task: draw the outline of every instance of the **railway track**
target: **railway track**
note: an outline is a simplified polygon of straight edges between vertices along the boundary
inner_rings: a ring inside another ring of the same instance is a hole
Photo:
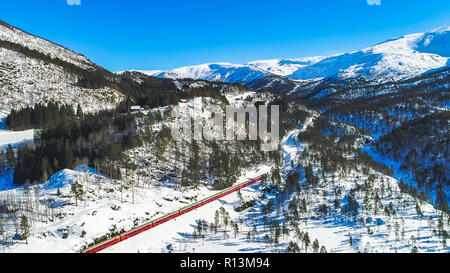
[[[214,195],[204,199],[196,202],[190,205],[165,215],[150,222],[142,225],[129,231],[124,232],[116,236],[91,246],[81,251],[83,253],[95,253],[118,243],[127,239],[164,223],[182,215],[192,211],[198,208],[206,205],[214,201],[246,187],[261,181],[262,179],[262,175],[251,180],[244,182],[232,187],[226,189]]]

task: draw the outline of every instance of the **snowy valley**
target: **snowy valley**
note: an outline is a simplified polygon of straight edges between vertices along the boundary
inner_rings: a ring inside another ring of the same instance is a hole
[[[448,205],[450,201],[449,138],[449,27],[428,32],[403,36],[360,51],[324,57],[256,61],[241,65],[218,63],[179,68],[169,71],[128,71],[111,73],[81,55],[0,21],[0,185],[0,252],[77,252],[242,182],[264,175],[262,181],[108,248],[101,252],[280,252],[284,253],[337,252],[449,252],[450,219]],[[170,114],[174,106],[192,112],[204,121],[216,115],[206,109],[195,109],[194,100],[201,100],[204,105],[214,105],[223,110],[229,105],[239,107],[280,105],[280,144],[278,150],[267,152],[260,150],[261,139],[202,141],[187,139],[176,141],[171,137],[171,128],[177,120]]]

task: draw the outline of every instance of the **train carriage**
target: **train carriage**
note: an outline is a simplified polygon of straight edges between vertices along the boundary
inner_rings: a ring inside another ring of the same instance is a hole
[[[250,181],[247,181],[234,186],[202,200],[196,202],[183,208],[165,215],[154,220],[149,223],[144,224],[138,227],[107,240],[94,245],[81,252],[86,253],[95,253],[99,251],[136,235],[179,216],[223,197],[239,190],[262,180],[263,176],[259,176]]]

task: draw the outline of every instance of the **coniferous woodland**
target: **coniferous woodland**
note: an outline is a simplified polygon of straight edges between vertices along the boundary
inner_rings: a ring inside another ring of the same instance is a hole
[[[33,107],[29,107],[23,108],[17,111],[13,109],[6,119],[6,128],[15,131],[19,131],[37,128],[46,128],[56,126],[62,123],[66,124],[74,120],[78,117],[82,117],[83,113],[80,106],[77,107],[77,111],[75,114],[73,107],[68,105],[64,105],[60,106],[58,103],[50,102],[46,105],[42,104],[38,104]]]
[[[115,178],[121,177],[118,169],[107,169],[106,160],[119,160],[123,151],[137,146],[140,142],[136,134],[136,124],[134,116],[130,114],[124,114],[113,110],[111,111],[104,111],[94,114],[88,114],[69,120],[64,120],[59,123],[40,131],[36,137],[35,141],[35,145],[30,145],[19,149],[17,153],[17,162],[14,171],[14,184],[20,185],[29,182],[45,181],[56,171],[67,168],[71,169],[80,164],[84,163],[94,166],[98,166],[100,170]]]
[[[255,225],[262,221],[264,230],[269,232],[260,240],[273,247],[273,251],[280,251],[280,241],[290,233],[296,236],[285,248],[289,252],[326,252],[325,248],[304,229],[311,215],[323,220],[341,217],[358,225],[367,225],[370,220],[360,216],[371,213],[396,219],[395,215],[404,208],[405,204],[397,199],[387,202],[393,194],[392,189],[381,174],[393,175],[392,168],[376,161],[360,150],[360,146],[371,142],[369,128],[361,128],[357,122],[351,118],[337,119],[334,114],[325,112],[321,115],[315,115],[313,124],[297,136],[300,142],[308,144],[301,156],[301,160],[288,175],[286,180],[282,179],[280,172],[281,155],[279,150],[268,153],[260,151],[260,141],[233,141],[211,142],[205,141],[177,142],[173,140],[166,122],[170,120],[170,106],[163,112],[159,110],[130,115],[130,106],[137,104],[149,109],[151,105],[157,107],[183,97],[200,96],[206,97],[223,106],[227,104],[217,88],[192,88],[178,96],[179,91],[174,90],[160,96],[157,90],[147,92],[157,102],[145,102],[145,96],[131,95],[114,110],[102,111],[95,114],[84,113],[80,106],[76,110],[54,104],[40,105],[12,113],[8,119],[9,128],[25,129],[41,127],[35,138],[35,144],[19,149],[15,158],[12,148],[0,155],[0,160],[10,165],[15,165],[14,181],[17,185],[45,181],[54,173],[64,168],[72,168],[85,163],[112,178],[126,178],[135,171],[142,172],[147,168],[150,175],[157,175],[158,180],[171,181],[184,188],[196,187],[205,181],[212,181],[214,189],[223,189],[234,184],[241,170],[263,163],[268,163],[274,166],[268,179],[274,184],[264,184],[260,199],[241,206],[251,206],[258,202],[266,202],[266,195],[275,194],[280,197],[265,203],[254,221]],[[280,105],[280,136],[284,136],[311,117],[313,111],[306,109],[302,102],[283,96],[277,96],[270,104]],[[231,222],[225,212],[219,212],[219,221],[214,223],[199,222],[192,236],[194,240],[221,233],[229,237],[227,227],[236,235],[243,231],[238,222]],[[425,191],[400,183],[400,190],[417,198],[417,210],[420,214],[421,202],[430,200]],[[420,122],[412,122],[404,128],[420,127],[430,123],[440,128],[447,117],[433,116]],[[87,197],[74,183],[73,196],[76,204]],[[292,194],[288,209],[279,210],[277,202]],[[38,115],[46,108],[59,122],[48,122],[47,117]],[[380,142],[396,141],[400,127],[391,131],[397,136],[380,138]],[[405,225],[396,223],[393,229],[398,240]],[[247,240],[257,240],[258,232],[256,228],[248,231]],[[448,236],[443,226],[437,229],[445,245]],[[143,149],[145,157],[132,160],[128,157]],[[133,194],[135,187],[143,187],[138,181],[127,182]],[[351,190],[346,191],[341,181],[353,181]],[[362,106],[355,113],[369,109]],[[24,219],[23,229],[26,235],[26,223]],[[111,232],[111,236],[117,234],[118,230]],[[354,244],[350,235],[349,245]],[[369,234],[374,232],[368,227]],[[255,105],[263,103],[261,99]]]
[[[362,80],[325,82],[303,95],[303,100],[306,105],[319,111],[322,118],[347,127],[352,127],[363,135],[371,136],[373,140],[366,139],[366,145],[371,144],[379,155],[400,163],[399,172],[410,173],[413,184],[402,188],[415,196],[433,203],[435,207],[447,211],[448,195],[449,176],[448,155],[448,124],[449,120],[448,103],[450,99],[450,92],[448,88],[449,77],[449,68],[416,77],[408,80],[378,84],[369,83]],[[372,156],[362,151],[358,158],[374,162]],[[394,173],[393,166],[386,166],[387,171],[381,171],[393,177]],[[317,97],[324,89],[329,91],[327,95]],[[329,136],[332,127],[323,132]]]
[[[15,185],[23,185],[23,196],[6,190],[0,205],[0,232],[5,246],[19,239],[27,243],[32,225],[51,222],[72,215],[79,205],[84,206],[82,213],[93,203],[98,204],[104,198],[112,200],[110,210],[118,211],[125,205],[135,204],[135,188],[139,194],[163,184],[190,202],[197,198],[183,193],[201,186],[211,186],[218,191],[234,184],[243,171],[266,165],[272,167],[259,186],[258,195],[244,198],[239,191],[240,204],[233,209],[239,214],[246,210],[250,226],[244,227],[242,218],[232,221],[229,213],[222,208],[216,212],[214,222],[199,220],[192,236],[194,240],[222,233],[226,239],[230,230],[236,237],[245,230],[249,241],[262,242],[273,247],[273,251],[302,252],[327,252],[310,231],[315,227],[326,228],[331,224],[348,231],[347,243],[357,251],[371,251],[369,243],[361,248],[355,234],[361,239],[382,238],[383,248],[396,252],[398,240],[413,252],[420,250],[420,245],[435,241],[448,251],[448,213],[449,159],[449,69],[432,72],[406,81],[375,83],[362,78],[342,80],[335,77],[303,86],[284,77],[270,76],[247,85],[253,90],[241,85],[183,79],[174,80],[147,76],[138,72],[112,73],[89,62],[82,67],[12,42],[0,41],[0,48],[11,50],[30,59],[57,66],[73,77],[70,84],[94,92],[105,87],[115,90],[124,98],[116,108],[92,113],[85,112],[80,105],[65,105],[50,101],[12,111],[6,120],[6,129],[19,131],[36,128],[34,143],[17,148],[10,145],[0,153],[0,173],[12,175]],[[280,105],[280,137],[291,136],[295,152],[283,158],[283,151],[264,152],[260,150],[261,140],[253,141],[175,141],[171,136],[170,108],[181,100],[202,97],[206,103],[218,104],[223,108],[230,103],[224,94],[254,91],[245,101],[258,105]],[[65,171],[60,174],[74,174],[74,179],[63,194],[59,189],[53,194],[40,194],[50,189],[35,184],[49,180],[50,176],[65,168],[72,169],[82,164],[87,164],[106,176],[94,174],[83,167],[76,171]],[[85,237],[87,222],[33,235],[52,238]],[[362,148],[371,146],[377,153],[399,163],[399,170],[411,174],[413,179],[406,181],[393,179],[397,170],[375,159],[373,152]],[[123,222],[118,221],[102,239],[124,232]],[[144,218],[127,216],[134,226],[153,217],[146,211]],[[411,218],[416,222],[428,217],[428,225],[417,225],[417,230],[410,230]],[[130,107],[140,105],[143,112],[131,114]],[[431,212],[426,202],[431,203],[443,212]],[[431,251],[442,250],[434,245]],[[303,130],[293,130],[304,124]]]
[[[444,111],[431,114],[424,117],[411,120],[394,129],[388,134],[382,136],[376,143],[376,147],[381,153],[385,154],[401,163],[400,170],[412,173],[417,183],[417,187],[421,189],[432,190],[436,190],[436,207],[444,211],[448,211],[447,197],[443,189],[450,187],[450,173],[447,165],[450,159],[450,135],[449,131],[450,111]]]
[[[180,186],[185,187],[197,186],[205,180],[214,180],[213,187],[216,189],[223,189],[229,187],[235,183],[240,174],[241,170],[266,162],[270,162],[278,166],[281,162],[281,158],[279,150],[271,152],[264,152],[260,150],[261,140],[253,141],[247,139],[243,141],[212,141],[202,140],[204,141],[178,142],[172,140],[169,127],[163,127],[160,132],[147,138],[146,145],[150,146],[159,160],[171,162],[169,154],[173,154],[175,162],[173,163],[174,169],[169,170],[169,176],[174,178],[175,181],[180,181]],[[280,136],[290,130],[295,129],[299,124],[300,120],[305,120],[309,113],[304,110],[304,106],[295,102],[290,101],[286,98],[279,97],[280,102],[284,106],[280,108]],[[213,96],[210,98],[223,107],[227,103],[221,97]],[[152,134],[149,132],[143,134],[146,135]]]
[[[87,164],[95,168],[113,178],[121,178],[119,166],[110,162],[118,162],[122,161],[124,151],[140,146],[145,141],[153,143],[158,154],[163,153],[167,146],[171,141],[170,129],[166,126],[158,133],[152,133],[148,126],[162,117],[150,114],[142,119],[140,126],[136,116],[130,113],[130,107],[136,104],[148,109],[156,107],[177,104],[181,98],[206,97],[216,100],[220,104],[225,105],[229,102],[220,92],[220,86],[187,87],[184,92],[179,91],[171,81],[152,77],[147,77],[139,84],[129,78],[136,75],[126,74],[121,76],[120,85],[128,97],[114,110],[101,111],[97,113],[84,113],[79,105],[75,112],[73,107],[56,103],[40,104],[11,112],[6,121],[7,128],[11,130],[39,129],[35,137],[35,143],[18,149],[14,163],[14,183],[18,185],[47,181],[53,173],[66,168],[71,169],[81,164]],[[189,149],[192,154],[188,161],[186,169],[182,171],[182,185],[186,186],[193,185],[208,176],[217,177],[216,188],[225,188],[234,183],[240,168],[252,161],[250,156],[245,157],[250,161],[241,161],[242,156],[235,156],[237,151],[258,151],[260,143],[253,141],[247,141],[242,144],[236,143],[245,147],[233,148],[234,153],[220,145],[213,142],[205,144],[213,150],[213,154],[200,158],[201,150],[199,146],[194,143],[190,145]],[[266,157],[262,152],[258,152],[261,159]],[[290,123],[282,128],[291,127],[295,124]],[[143,132],[138,126],[147,128]],[[206,172],[203,167],[209,165]],[[298,110],[288,114],[298,113]],[[91,84],[96,81],[91,79]]]
[[[218,99],[223,102],[226,101],[225,97],[220,93],[221,87],[220,85],[214,86],[210,83],[203,87],[194,87],[184,86],[183,91],[182,91],[175,85],[173,80],[164,78],[150,77],[137,72],[124,72],[118,76],[117,84],[118,84],[121,92],[129,98],[120,107],[121,110],[126,110],[128,106],[135,105],[151,108],[162,106],[172,105],[179,102],[180,99],[187,99],[197,97],[209,97]],[[187,85],[193,80],[185,80]],[[241,88],[245,87],[239,86]]]

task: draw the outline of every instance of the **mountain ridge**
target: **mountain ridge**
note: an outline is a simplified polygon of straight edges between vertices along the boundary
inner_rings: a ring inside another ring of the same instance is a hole
[[[342,80],[359,78],[376,83],[408,79],[435,70],[441,69],[449,66],[450,49],[450,27],[446,26],[427,32],[410,34],[387,40],[370,47],[352,52],[323,56],[300,58],[261,60],[252,61],[244,64],[218,63],[212,63],[181,67],[170,70],[142,71],[148,75],[175,79],[180,78],[188,78],[239,83],[249,86],[254,86],[254,82],[267,77],[281,77],[293,82],[308,83],[330,79]]]
[[[92,62],[84,56],[52,42],[34,35],[1,21],[0,26],[0,94],[2,98],[0,102],[0,117],[5,116],[13,109],[18,109],[29,106],[33,106],[38,103],[45,103],[53,101],[74,106],[80,105],[88,112],[111,108],[118,104],[123,98],[119,91],[107,86],[101,86],[97,88],[92,88],[87,84],[82,84],[86,77],[93,73],[100,73],[104,78],[108,76],[110,72]]]

